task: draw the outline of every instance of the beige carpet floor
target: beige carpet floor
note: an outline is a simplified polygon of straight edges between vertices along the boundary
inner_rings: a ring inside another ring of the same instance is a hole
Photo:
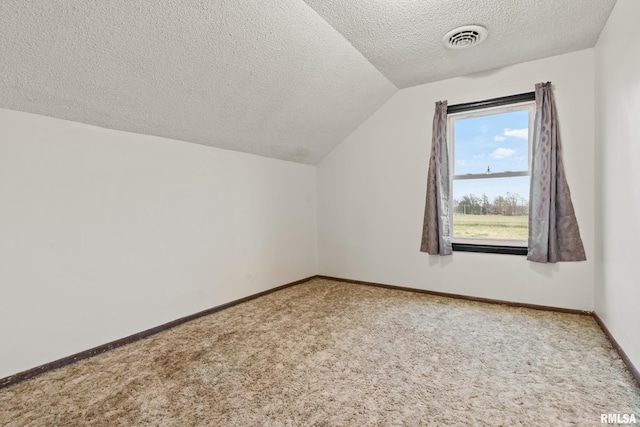
[[[318,279],[314,279],[199,319],[144,340],[0,390],[0,425],[5,426],[484,426],[600,426],[600,413],[633,413],[640,419],[640,390],[592,318],[458,300]]]

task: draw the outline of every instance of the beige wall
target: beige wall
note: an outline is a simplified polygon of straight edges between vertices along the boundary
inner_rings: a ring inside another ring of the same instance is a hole
[[[640,369],[640,229],[638,222],[638,213],[640,209],[640,57],[635,39],[635,29],[640,13],[640,3],[636,0],[618,0],[595,48],[596,80],[596,216],[596,267],[595,310],[637,368]]]
[[[594,128],[594,52],[590,49],[469,76],[452,79],[401,90],[318,164],[318,266],[320,274],[488,298],[586,310],[593,310],[594,268]],[[456,252],[452,257],[435,257],[419,252],[422,225],[434,103],[445,99],[454,104],[532,91],[536,82],[553,81],[561,126],[567,176],[588,259],[586,262],[543,265],[528,262],[521,256]]]
[[[15,111],[0,110],[0,337],[0,378],[130,335],[192,313],[316,274],[315,167],[149,136],[109,130]]]

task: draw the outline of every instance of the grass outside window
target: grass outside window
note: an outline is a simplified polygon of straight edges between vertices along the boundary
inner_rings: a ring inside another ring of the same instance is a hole
[[[516,215],[512,216],[496,215],[473,215],[456,213],[453,215],[454,237],[462,238],[466,238],[518,240],[527,240],[528,236],[528,215]]]

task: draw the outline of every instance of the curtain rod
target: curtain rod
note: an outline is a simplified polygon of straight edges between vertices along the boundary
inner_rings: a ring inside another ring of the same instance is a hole
[[[449,114],[467,111],[499,106],[522,102],[535,101],[535,92],[528,92],[525,93],[501,97],[480,101],[452,105],[447,107],[447,114]]]

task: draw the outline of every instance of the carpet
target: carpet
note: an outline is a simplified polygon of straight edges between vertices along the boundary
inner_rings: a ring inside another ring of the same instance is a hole
[[[640,390],[592,317],[474,302],[319,279],[315,279],[220,311],[123,347],[0,390],[0,425],[7,426],[202,426],[600,426],[600,414],[634,414],[640,420]]]

